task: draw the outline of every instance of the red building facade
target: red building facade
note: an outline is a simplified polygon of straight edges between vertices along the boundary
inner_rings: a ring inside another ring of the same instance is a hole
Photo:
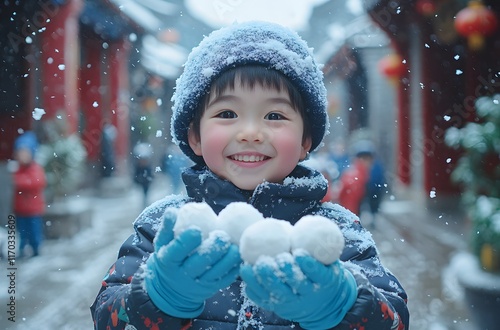
[[[369,8],[369,13],[373,20],[389,37],[394,50],[408,63],[419,60],[419,81],[416,80],[416,73],[409,70],[399,77],[397,86],[398,128],[398,175],[401,182],[409,186],[413,181],[412,171],[423,169],[423,189],[427,192],[435,191],[442,195],[454,195],[458,189],[450,179],[450,175],[460,154],[446,145],[444,141],[445,132],[450,126],[461,127],[468,122],[478,120],[475,115],[474,102],[480,95],[491,95],[500,91],[500,31],[497,26],[495,32],[485,36],[485,43],[482,49],[471,49],[466,38],[458,34],[454,24],[454,20],[458,12],[466,7],[469,2],[458,0],[440,0],[386,1],[378,1]],[[410,133],[415,126],[410,117],[410,111],[419,111],[422,119],[423,141],[412,141]],[[491,1],[483,1],[484,6],[490,10],[500,19],[500,2]],[[412,148],[417,145],[422,146],[422,159],[414,159]],[[417,96],[411,94],[410,84],[420,84],[422,93]],[[418,54],[410,52],[412,43],[417,45]],[[422,105],[417,109],[415,103]],[[412,40],[417,35],[418,41]],[[421,98],[415,102],[416,97]]]
[[[99,167],[103,126],[108,123],[116,127],[116,137],[114,141],[114,152],[116,159],[116,174],[127,175],[126,162],[129,152],[129,126],[128,66],[131,43],[127,40],[132,30],[141,30],[109,2],[73,0],[64,1],[46,0],[26,4],[8,3],[1,13],[2,31],[8,31],[0,42],[6,59],[2,73],[2,88],[8,98],[0,104],[0,160],[5,161],[12,158],[12,145],[15,138],[25,130],[35,130],[43,142],[43,129],[57,127],[60,140],[74,133],[79,136],[87,152],[87,159]],[[101,10],[106,10],[106,20],[118,28],[110,33],[106,26],[98,31],[92,31],[93,21],[86,24],[81,17],[95,15],[97,20],[102,19],[98,15]],[[40,119],[32,115],[33,111],[43,114]]]

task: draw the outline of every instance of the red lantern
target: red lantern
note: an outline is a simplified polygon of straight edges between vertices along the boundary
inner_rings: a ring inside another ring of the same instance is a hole
[[[498,25],[498,21],[494,12],[483,5],[481,1],[473,0],[469,2],[468,6],[457,13],[454,23],[455,28],[459,34],[467,38],[469,47],[473,50],[480,50],[484,45],[484,38],[489,35],[490,35],[496,31]]]
[[[403,59],[399,54],[390,54],[380,60],[378,64],[378,68],[380,72],[390,80],[394,84],[406,73],[407,69]]]
[[[416,4],[416,10],[422,15],[428,17],[432,16],[436,11],[437,7],[435,2],[432,0],[418,0]]]

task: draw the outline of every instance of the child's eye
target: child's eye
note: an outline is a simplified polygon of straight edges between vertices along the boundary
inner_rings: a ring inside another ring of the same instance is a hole
[[[228,119],[232,119],[237,118],[237,116],[235,112],[230,110],[225,110],[218,113],[216,117],[221,118]]]
[[[272,120],[282,120],[286,118],[282,115],[278,113],[276,113],[272,112],[274,113],[269,113],[265,118],[265,119]]]

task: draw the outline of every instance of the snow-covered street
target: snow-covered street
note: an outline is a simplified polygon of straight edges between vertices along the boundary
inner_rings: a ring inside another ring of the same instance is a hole
[[[124,196],[113,198],[94,198],[92,202],[94,209],[92,227],[81,232],[72,238],[46,241],[39,257],[16,262],[16,323],[9,321],[6,306],[9,298],[5,289],[0,292],[1,303],[4,310],[0,316],[0,328],[8,330],[93,329],[89,308],[100,287],[100,282],[108,268],[115,259],[119,246],[132,232],[132,222],[142,209],[142,192],[134,188]],[[459,291],[451,271],[447,268],[454,251],[465,249],[467,240],[461,233],[464,225],[449,215],[418,215],[410,201],[386,201],[376,227],[372,232],[381,254],[382,261],[398,278],[408,292],[411,317],[411,328],[419,330],[456,330],[471,329],[472,325],[460,301]],[[166,182],[160,178],[152,188],[151,201],[169,193],[164,187]],[[4,263],[2,267],[5,276],[8,269]]]
[[[5,313],[8,300],[7,289],[0,290],[0,302],[4,307],[0,316],[0,328],[8,330],[49,329],[92,329],[93,326],[89,308],[100,288],[100,283],[110,265],[115,261],[119,246],[132,232],[132,222],[142,209],[142,192],[135,187],[124,196],[113,198],[93,198],[92,203],[94,209],[92,227],[81,232],[72,238],[45,241],[39,257],[17,261],[16,266],[16,294],[15,323],[8,320],[9,315]],[[160,186],[163,181],[159,178],[152,189],[150,199],[157,199],[168,192]],[[3,260],[2,273],[8,272]]]
[[[451,268],[450,261],[456,253],[467,249],[468,231],[463,219],[463,215],[446,213],[432,214],[415,206],[419,203],[410,200],[406,201],[388,201],[382,204],[381,216],[372,232],[380,253],[382,261],[396,276],[407,292],[410,312],[410,328],[421,330],[457,330],[474,329],[474,325],[469,318],[468,313],[462,301],[462,289],[456,281],[456,269]]]

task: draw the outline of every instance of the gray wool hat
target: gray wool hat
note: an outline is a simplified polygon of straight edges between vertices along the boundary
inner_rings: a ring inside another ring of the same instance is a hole
[[[173,113],[171,123],[171,132],[173,140],[187,156],[197,164],[204,164],[202,157],[196,156],[188,144],[188,129],[200,101],[210,91],[211,83],[222,73],[229,69],[243,65],[256,64],[281,72],[295,85],[301,94],[311,123],[312,145],[311,150],[317,149],[320,145],[329,128],[329,122],[327,112],[326,89],[324,85],[322,72],[314,61],[312,51],[296,32],[279,25],[267,22],[254,21],[232,25],[215,31],[203,39],[199,45],[192,50],[184,66],[184,71],[177,80],[174,94],[172,98],[173,104]]]

